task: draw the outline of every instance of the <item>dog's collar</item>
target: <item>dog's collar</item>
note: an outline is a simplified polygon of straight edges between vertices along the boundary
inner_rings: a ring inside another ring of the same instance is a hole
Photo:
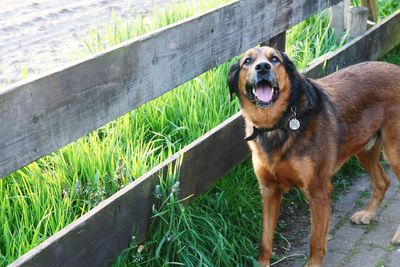
[[[266,128],[258,128],[254,126],[253,125],[253,130],[252,134],[244,138],[245,141],[250,141],[256,139],[259,135],[263,133],[272,131],[281,128],[285,122],[287,118],[287,112],[285,112],[286,114],[280,118],[280,119],[274,126]],[[296,110],[296,106],[291,106],[290,109],[291,113],[289,123],[289,128],[294,131],[298,130],[300,127],[300,122],[297,118]]]

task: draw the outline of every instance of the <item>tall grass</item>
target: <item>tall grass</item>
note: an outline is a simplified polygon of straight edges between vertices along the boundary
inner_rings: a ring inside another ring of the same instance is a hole
[[[103,32],[96,26],[92,27],[89,35],[84,41],[89,52],[93,53],[122,42],[131,39],[173,23],[183,19],[216,7],[233,1],[233,0],[193,0],[189,1],[177,1],[170,4],[165,8],[153,8],[150,14],[143,16],[138,16],[125,19],[121,19],[114,11],[112,15],[113,22]]]
[[[226,75],[230,62],[205,73],[157,99],[148,103],[69,145],[0,180],[0,267],[8,264],[77,218],[164,159],[238,111],[238,103],[227,101]],[[256,252],[260,222],[258,188],[249,162],[236,168],[215,187],[199,199],[190,208],[183,208],[176,198],[176,181],[172,178],[162,187],[160,196],[161,208],[155,211],[157,225],[149,242],[142,246],[135,244],[118,260],[117,265],[130,265],[135,264],[156,266],[174,262],[189,265],[223,266],[252,264]],[[88,52],[95,52],[122,41],[134,37],[228,1],[221,0],[174,4],[171,8],[159,10],[145,18],[141,17],[123,20],[114,15],[114,23],[104,32],[94,28],[85,40]],[[288,51],[300,68],[305,67],[313,58],[336,48],[338,41],[329,27],[329,21],[324,14],[318,14],[288,31]],[[299,194],[296,198],[301,204],[303,200]],[[287,197],[287,204],[294,199]]]
[[[227,71],[227,65],[206,73],[163,96],[129,113],[71,144],[27,166],[0,180],[0,266],[5,266],[46,239],[89,210],[101,201],[114,193],[128,183],[138,177],[175,152],[227,118],[238,110],[237,103],[226,103],[225,79],[221,79]],[[144,26],[149,30],[202,11],[200,8],[209,8],[211,4],[216,5],[227,1],[204,1],[202,5],[174,5],[172,9],[157,11],[164,16],[152,17],[151,26]],[[96,40],[104,45],[96,45],[97,49],[111,45],[111,42]],[[114,29],[124,29],[116,18]],[[178,12],[181,7],[184,11]]]
[[[177,197],[176,187],[169,184],[163,184],[160,196],[161,208],[154,210],[154,223],[151,236],[144,244],[137,244],[133,238],[132,245],[122,253],[115,263],[114,266],[199,266],[258,266],[255,260],[258,252],[258,246],[261,230],[261,200],[257,183],[252,167],[251,160],[247,161],[233,169],[212,188],[198,198],[189,207],[184,207]],[[286,194],[283,199],[283,206],[289,210],[293,210],[303,205],[300,195],[294,194]],[[283,247],[290,247],[290,241],[278,233],[286,227],[285,220],[279,220],[278,231],[275,241]],[[274,254],[273,259],[278,260],[278,256]]]
[[[395,11],[400,8],[400,1],[396,0],[379,0],[377,1],[378,11],[378,16],[379,20],[381,20],[391,14]],[[361,6],[361,0],[352,0],[351,2],[353,6]]]

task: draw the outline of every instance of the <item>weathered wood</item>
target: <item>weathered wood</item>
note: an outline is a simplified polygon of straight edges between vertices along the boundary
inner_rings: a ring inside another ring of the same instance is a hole
[[[336,31],[334,32],[338,35],[341,35],[345,30],[346,25],[345,22],[344,2],[340,2],[339,4],[335,5],[330,8],[331,21],[331,27]]]
[[[350,10],[350,14],[348,22],[349,23],[347,27],[348,33],[351,37],[356,37],[364,33],[367,29],[367,25],[368,9],[364,7],[351,7]]]
[[[310,63],[309,67],[307,67],[305,71],[309,77],[319,77],[324,76],[337,70],[345,67],[354,64],[369,60],[376,60],[400,43],[400,10],[399,10],[364,33],[333,53],[328,53]]]
[[[350,14],[350,0],[344,0],[338,4],[331,7],[330,11],[331,19],[331,27],[335,30],[335,34],[339,37],[339,39],[343,37],[348,26],[348,21]]]
[[[268,46],[273,47],[279,50],[280,51],[285,51],[286,41],[286,31],[281,33],[280,33],[272,38],[266,42],[261,43],[260,46]]]
[[[267,45],[271,47],[273,47],[279,50],[280,51],[285,51],[286,41],[286,31],[281,33],[280,33],[274,37],[269,40]]]
[[[11,85],[0,91],[0,114],[2,114],[0,125],[0,177],[5,175],[75,140],[131,110],[239,54],[246,49],[272,37],[313,14],[339,2],[339,0],[322,0],[316,1],[300,0],[296,1],[288,0],[247,0],[232,3],[186,21],[174,24],[142,37],[121,44],[96,55],[35,79],[30,79]]]
[[[378,20],[378,13],[377,0],[361,0],[361,5],[368,8],[368,19],[374,22],[377,22]]]
[[[347,28],[345,27],[347,27],[350,14],[351,0],[345,0],[343,1],[344,5],[344,18],[345,28],[347,31]]]
[[[164,174],[177,163],[181,162],[180,171],[180,184],[181,190],[180,195],[183,199],[193,194],[197,195],[203,192],[230,169],[242,161],[249,153],[248,145],[243,141],[244,129],[244,122],[240,112],[198,139],[170,158],[152,170],[128,185],[65,228],[20,258],[9,266],[108,266],[128,244],[134,232],[136,242],[144,239],[148,231],[154,198],[155,185],[159,182],[160,174]]]
[[[182,151],[158,166],[106,200],[58,233],[14,262],[11,266],[105,266],[129,243],[132,231],[136,234],[136,239],[139,243],[146,235],[153,202],[153,190],[159,179],[159,173],[164,173],[167,167],[175,164],[182,154],[183,160],[180,170],[181,192],[181,198],[194,194],[199,194],[236,164],[245,159],[248,154],[248,149],[244,141],[243,121],[240,112],[213,130],[186,147]],[[361,36],[351,41],[348,45],[317,60],[304,71],[305,75],[311,77],[319,77],[336,70],[336,66],[340,68],[365,60],[374,60],[381,56],[400,42],[400,11],[399,11]],[[371,48],[376,46],[377,50],[372,52]],[[322,72],[325,63],[328,67]]]

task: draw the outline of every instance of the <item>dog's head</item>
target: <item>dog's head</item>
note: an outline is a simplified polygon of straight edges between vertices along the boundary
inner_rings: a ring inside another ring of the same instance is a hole
[[[260,126],[270,124],[287,106],[293,93],[291,82],[298,73],[292,61],[282,52],[270,47],[260,47],[251,49],[245,52],[242,58],[235,64],[231,66],[228,76],[228,81],[231,97],[236,94],[239,98],[242,109],[254,123]],[[262,117],[270,121],[260,121]]]

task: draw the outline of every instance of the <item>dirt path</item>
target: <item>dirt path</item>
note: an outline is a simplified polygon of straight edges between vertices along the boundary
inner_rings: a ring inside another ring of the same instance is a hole
[[[21,69],[26,68],[30,74],[36,74],[53,68],[71,60],[77,52],[83,45],[82,37],[87,35],[91,25],[98,25],[103,26],[112,21],[111,15],[113,9],[123,17],[132,14],[144,14],[151,9],[170,3],[171,0],[67,0],[40,0],[30,1],[0,0],[0,87],[5,83],[10,83],[20,80],[22,75]]]
[[[352,214],[366,204],[370,195],[370,188],[369,177],[364,175],[356,179],[348,192],[338,201],[334,205],[330,232],[332,237],[328,243],[328,251],[324,261],[324,267],[332,267],[336,266],[347,267],[396,267],[400,266],[400,248],[390,244],[390,241],[400,223],[400,188],[399,183],[391,171],[389,172],[391,180],[391,185],[385,196],[384,200],[378,213],[377,221],[369,225],[355,225],[351,224],[349,219]],[[309,251],[309,243],[308,239],[309,225],[307,222],[307,235],[288,251],[285,255],[299,254],[308,255]],[[303,266],[305,262],[300,256],[296,258],[290,258],[279,263],[273,266],[289,266],[287,267]],[[303,231],[306,229],[298,229],[298,231]]]

